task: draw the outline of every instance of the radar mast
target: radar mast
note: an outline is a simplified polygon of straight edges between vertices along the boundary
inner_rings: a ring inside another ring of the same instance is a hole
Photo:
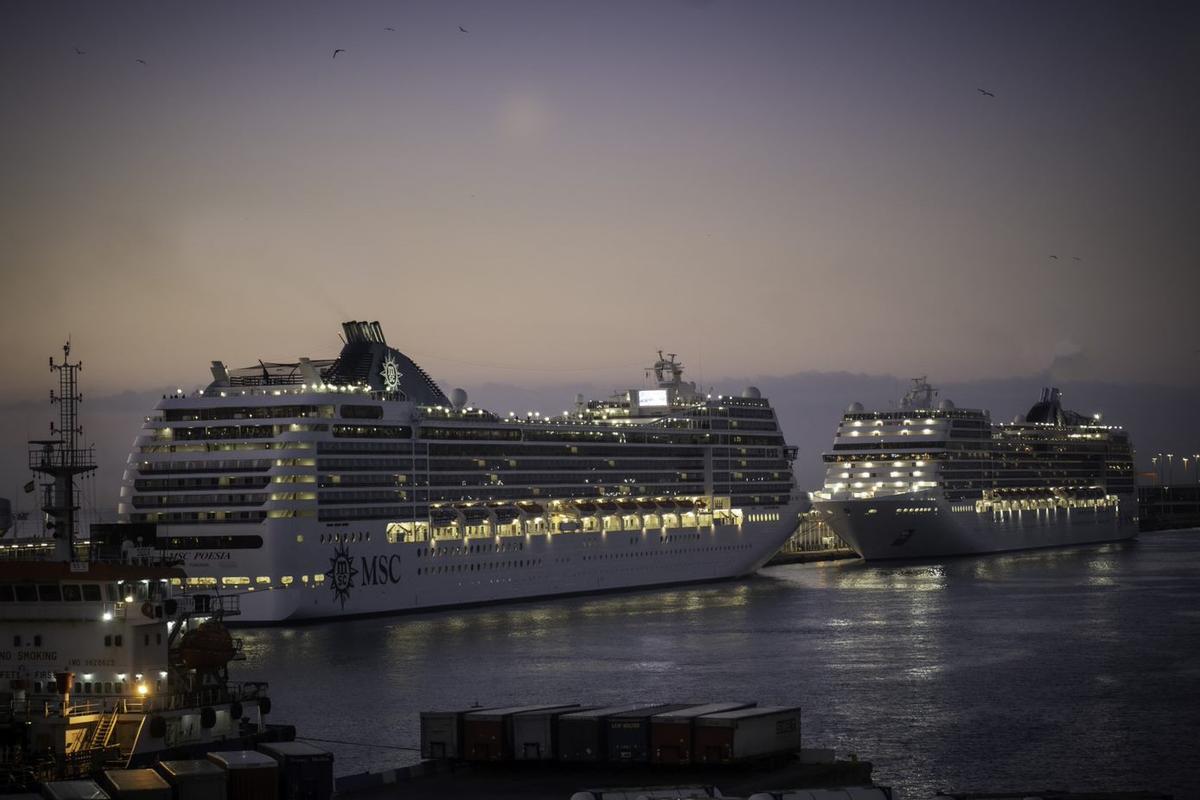
[[[926,375],[916,378],[912,378],[912,385],[906,393],[901,402],[901,409],[907,410],[924,409],[934,409],[934,401],[938,394],[938,390],[928,383]]]
[[[676,361],[677,354],[673,353],[664,354],[661,348],[658,352],[658,358],[654,365],[645,369],[647,379],[653,372],[659,388],[672,388],[679,387],[682,381],[683,365]]]
[[[82,368],[82,362],[69,362],[71,345],[69,340],[63,345],[63,362],[57,365],[52,356],[49,360],[50,372],[58,372],[60,385],[57,395],[52,389],[50,395],[51,404],[59,406],[59,420],[56,428],[54,421],[50,423],[50,433],[53,438],[29,441],[29,467],[35,472],[47,476],[51,479],[43,484],[42,510],[46,518],[46,525],[56,540],[55,556],[58,561],[73,561],[76,532],[77,492],[75,486],[75,476],[95,471],[93,447],[79,447],[78,441],[83,432],[78,419],[78,406],[83,398],[78,389],[78,374]]]

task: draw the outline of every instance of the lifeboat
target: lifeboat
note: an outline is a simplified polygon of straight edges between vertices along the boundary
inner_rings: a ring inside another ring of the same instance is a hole
[[[211,620],[184,634],[178,648],[178,659],[185,667],[202,671],[212,671],[225,667],[236,654],[234,642],[229,632],[223,625]]]

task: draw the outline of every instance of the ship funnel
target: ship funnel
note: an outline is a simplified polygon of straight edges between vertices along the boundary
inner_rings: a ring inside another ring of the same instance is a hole
[[[376,321],[372,322],[364,321],[350,321],[343,323],[343,329],[347,343],[362,342],[372,342],[387,345],[384,337],[380,323]]]

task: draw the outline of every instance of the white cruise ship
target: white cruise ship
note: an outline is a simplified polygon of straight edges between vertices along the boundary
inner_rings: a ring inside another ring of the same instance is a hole
[[[147,538],[182,559],[191,583],[241,591],[241,621],[268,622],[386,612],[721,579],[753,573],[791,534],[809,501],[795,489],[791,466],[796,451],[785,444],[773,410],[752,386],[739,397],[703,395],[682,378],[682,365],[662,354],[651,369],[658,385],[589,402],[578,396],[575,408],[557,417],[498,415],[468,405],[461,389],[447,396],[415,362],[387,344],[378,322],[344,323],[344,345],[337,359],[260,364],[235,371],[213,361],[211,384],[196,394],[164,396],[137,439],[128,462],[120,506],[123,521],[146,524]]]
[[[959,409],[948,399],[937,400],[937,391],[920,377],[896,410],[868,411],[855,402],[842,417],[831,452],[825,453],[826,475],[823,489],[813,494],[814,506],[839,536],[866,560],[903,559],[988,553],[1122,540],[1136,536],[1137,503],[1131,444],[1126,431],[1062,408],[1059,389],[1045,389],[1040,401],[1010,424],[993,423],[987,410]]]

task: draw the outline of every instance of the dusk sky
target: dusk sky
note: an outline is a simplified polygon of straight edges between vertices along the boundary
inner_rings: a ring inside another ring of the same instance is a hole
[[[84,383],[91,395],[205,384],[212,358],[234,365],[335,355],[343,319],[380,319],[389,338],[444,384],[628,385],[661,347],[679,353],[695,378],[835,371],[967,381],[1064,371],[1078,380],[1200,386],[1200,3],[1015,3],[707,2],[35,3],[0,5],[0,259],[5,289],[0,365],[8,403],[43,399],[51,382],[44,363],[70,333],[85,359]]]

